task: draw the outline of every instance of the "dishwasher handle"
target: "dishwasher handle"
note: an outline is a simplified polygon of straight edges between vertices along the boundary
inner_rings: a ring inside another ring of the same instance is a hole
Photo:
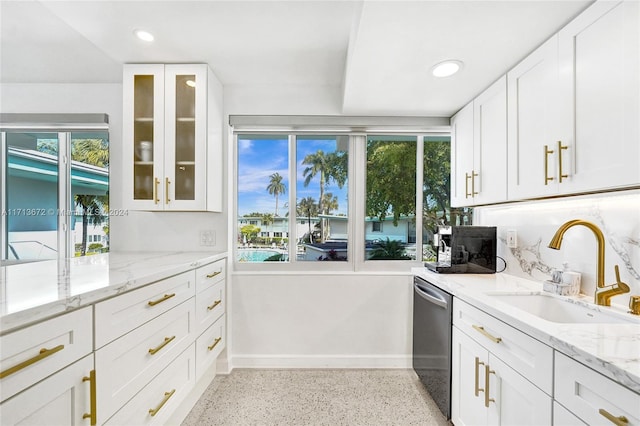
[[[448,305],[448,301],[443,295],[433,289],[424,286],[414,281],[414,289],[415,293],[421,297],[429,302],[441,307],[447,309]]]

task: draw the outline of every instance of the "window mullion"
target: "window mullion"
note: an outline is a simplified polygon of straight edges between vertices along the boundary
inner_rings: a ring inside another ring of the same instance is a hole
[[[424,201],[423,197],[424,179],[424,153],[425,135],[417,135],[416,166],[416,212],[415,216],[416,236],[416,261],[423,261],[423,211]]]
[[[297,139],[296,135],[288,135],[289,143],[289,194],[288,198],[289,202],[289,215],[288,228],[289,232],[288,241],[288,245],[289,261],[294,264],[297,260],[297,244],[293,244],[298,240],[297,229],[297,198],[296,200],[297,189]]]
[[[0,132],[0,163],[3,171],[0,175],[0,210],[2,213],[0,216],[0,229],[2,230],[0,233],[0,259],[8,259],[7,246],[8,248],[8,229],[7,216],[5,213],[7,210],[7,190],[6,182],[8,175],[8,160],[6,140],[6,132]]]
[[[72,232],[70,228],[71,200],[71,132],[58,132],[59,145],[58,160],[58,210],[53,214],[57,214],[58,232],[58,258],[71,258],[71,236]]]

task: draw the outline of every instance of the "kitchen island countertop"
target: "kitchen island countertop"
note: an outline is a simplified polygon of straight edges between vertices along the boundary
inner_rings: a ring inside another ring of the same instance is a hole
[[[225,258],[227,252],[118,252],[58,260],[48,260],[0,267],[0,333],[4,334],[28,325],[117,295]]]
[[[518,293],[533,294],[542,293],[542,283],[506,274],[438,274],[423,268],[412,268],[413,274],[426,280],[456,297],[480,309],[595,370],[634,391],[640,393],[640,318],[625,313],[625,309],[618,307],[603,307],[594,305],[592,297],[581,295],[570,299],[579,304],[587,304],[593,309],[602,311],[615,310],[617,314],[628,315],[633,323],[626,324],[606,323],[563,323],[551,322],[495,299],[490,295],[500,293],[511,294]]]

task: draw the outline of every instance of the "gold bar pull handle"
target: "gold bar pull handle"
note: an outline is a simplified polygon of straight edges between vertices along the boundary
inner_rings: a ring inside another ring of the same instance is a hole
[[[151,348],[148,350],[149,354],[153,355],[160,351],[160,350],[168,344],[173,340],[174,340],[176,336],[175,335],[171,337],[165,337],[163,342],[155,348]]]
[[[480,392],[484,392],[484,389],[480,388],[479,387],[479,367],[485,363],[481,361],[480,361],[478,357],[475,357],[475,383],[474,392],[476,397],[478,397]]]
[[[221,302],[220,298],[219,300],[213,301],[215,302],[211,305],[207,307],[207,310],[212,310],[221,303]]]
[[[496,337],[486,331],[483,326],[473,325],[472,326],[473,328],[489,339],[495,343],[500,343],[503,339],[499,337]]]
[[[222,269],[219,270],[214,272],[206,275],[206,278],[210,279],[222,273]]]
[[[174,389],[169,392],[165,392],[163,400],[160,403],[155,409],[153,408],[148,410],[149,413],[152,417],[156,415],[160,410],[173,395],[175,393],[176,389]]]
[[[165,204],[169,204],[170,203],[169,192],[169,186],[171,182],[170,181],[168,177],[165,177]]]
[[[568,146],[563,146],[561,141],[557,141],[558,147],[558,153],[559,175],[559,182],[562,183],[564,178],[568,178],[568,174],[563,174],[563,168],[562,151],[568,149]]]
[[[42,348],[37,355],[20,363],[1,372],[0,373],[0,379],[4,378],[25,368],[38,362],[64,349],[64,345],[59,345],[55,347],[50,349]]]
[[[490,365],[485,365],[485,407],[489,407],[490,402],[496,402],[494,398],[490,398],[490,374],[495,374],[495,371],[490,369]]]
[[[83,413],[83,419],[90,419],[90,425],[95,426],[97,423],[97,413],[96,382],[96,374],[95,370],[91,370],[89,376],[83,377],[82,382],[90,381],[90,413]]]
[[[602,408],[599,409],[599,414],[600,414],[614,424],[618,426],[624,426],[628,425],[629,421],[625,416],[617,416],[617,417],[610,413],[606,410]]]
[[[473,177],[469,175],[469,174],[465,172],[465,198],[467,198],[472,195],[469,192],[469,179]]]
[[[158,197],[158,186],[160,182],[158,178],[156,177],[154,177],[153,195],[154,203],[155,204],[157,205],[159,202],[160,201]]]
[[[472,169],[471,180],[471,193],[472,197],[476,197],[474,196],[479,194],[475,190],[475,177],[477,177],[480,175],[473,170]]]
[[[213,344],[210,346],[208,346],[208,350],[210,351],[214,349],[222,339],[222,337],[219,337],[215,339]]]
[[[174,293],[170,293],[172,294],[166,294],[161,298],[154,301],[148,301],[148,305],[150,306],[154,306],[171,298],[175,296],[176,294]]]
[[[544,165],[545,185],[548,185],[549,182],[554,180],[554,177],[549,177],[548,172],[548,162],[549,154],[553,154],[555,150],[552,150],[548,149],[548,145],[544,145]]]

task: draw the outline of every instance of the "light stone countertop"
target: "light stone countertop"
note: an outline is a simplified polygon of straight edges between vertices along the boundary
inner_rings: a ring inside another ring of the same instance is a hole
[[[99,301],[152,283],[157,281],[227,257],[227,252],[117,252],[60,260],[50,260],[0,267],[0,333],[4,334],[25,326]]]
[[[618,316],[630,318],[634,323],[606,324],[560,323],[548,321],[503,302],[495,300],[491,295],[501,293],[512,294],[516,293],[533,294],[542,293],[542,283],[505,274],[438,274],[423,268],[412,268],[412,273],[422,278],[462,300],[478,308],[597,371],[636,392],[640,393],[640,318],[627,313],[623,306],[604,307],[593,305],[593,297],[584,296],[564,297],[574,303],[586,305],[597,311],[611,311]]]

